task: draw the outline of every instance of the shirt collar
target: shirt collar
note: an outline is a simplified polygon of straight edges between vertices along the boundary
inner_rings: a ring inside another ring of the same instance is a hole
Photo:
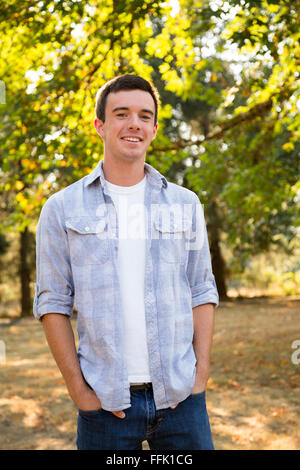
[[[150,165],[146,163],[144,165],[146,177],[150,184],[154,186],[162,187],[167,187],[168,184],[166,178]],[[98,177],[100,180],[100,184],[104,187],[105,180],[102,166],[103,164],[103,160],[101,160],[90,174],[85,177],[84,186],[88,186],[94,182]]]

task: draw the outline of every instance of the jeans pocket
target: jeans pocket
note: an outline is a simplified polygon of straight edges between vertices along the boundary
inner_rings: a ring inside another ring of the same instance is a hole
[[[206,390],[204,390],[202,391],[197,393],[193,393],[189,396],[191,397],[200,398],[205,397]]]
[[[82,416],[95,416],[99,414],[102,410],[102,408],[98,408],[100,409],[90,410],[86,410],[78,409],[79,414]]]

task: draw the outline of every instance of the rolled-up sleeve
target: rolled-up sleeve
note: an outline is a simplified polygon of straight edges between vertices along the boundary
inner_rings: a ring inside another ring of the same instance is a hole
[[[189,281],[192,297],[192,307],[208,303],[212,303],[218,306],[219,304],[219,297],[212,269],[208,238],[203,209],[197,196],[195,195],[196,199],[196,203],[194,207],[192,235],[189,241],[189,254],[187,270],[187,276]]]
[[[63,201],[59,192],[48,199],[41,212],[38,224],[36,236],[36,269],[37,273],[33,311],[35,318],[40,319],[44,314],[51,313],[59,313],[72,316],[74,297],[74,289],[66,228],[64,224]]]

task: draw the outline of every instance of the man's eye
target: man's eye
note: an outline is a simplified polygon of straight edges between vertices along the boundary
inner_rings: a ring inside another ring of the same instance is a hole
[[[150,116],[146,115],[140,117],[143,119],[148,120],[150,119]]]
[[[127,115],[124,113],[119,113],[118,112],[117,117],[124,117]]]

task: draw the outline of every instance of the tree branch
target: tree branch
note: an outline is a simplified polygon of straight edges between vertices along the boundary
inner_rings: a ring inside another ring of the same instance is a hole
[[[153,151],[160,151],[177,150],[185,148],[194,145],[200,145],[204,142],[209,140],[222,138],[227,130],[231,129],[244,122],[250,122],[259,116],[263,117],[271,110],[273,102],[271,97],[267,100],[259,103],[251,108],[247,111],[227,120],[220,123],[210,132],[205,136],[197,140],[187,140],[181,139],[169,146],[164,148],[152,146]]]

